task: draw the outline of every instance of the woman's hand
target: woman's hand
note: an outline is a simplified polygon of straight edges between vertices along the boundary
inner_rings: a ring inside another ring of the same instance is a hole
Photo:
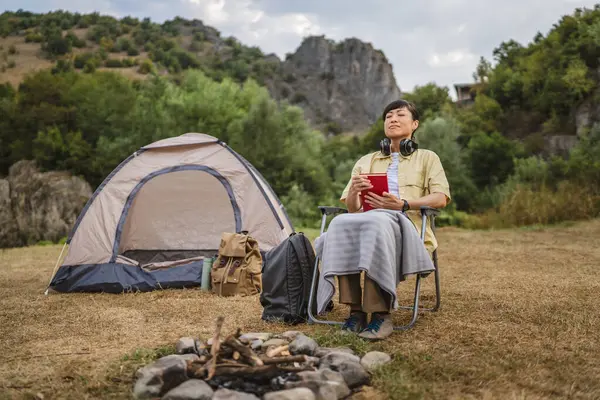
[[[349,194],[353,195],[357,195],[358,194],[364,190],[370,189],[373,187],[369,180],[369,179],[364,176],[358,175],[354,175],[352,179],[351,185],[349,189]]]
[[[401,210],[404,205],[404,201],[389,193],[384,192],[382,197],[374,193],[370,192],[365,197],[365,202],[375,209]]]

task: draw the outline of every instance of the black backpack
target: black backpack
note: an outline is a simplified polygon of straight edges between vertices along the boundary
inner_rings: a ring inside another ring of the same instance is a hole
[[[315,267],[316,256],[310,241],[302,232],[292,234],[277,246],[266,252],[263,261],[262,275],[263,285],[260,300],[263,310],[262,319],[268,321],[296,324],[308,321],[308,305],[313,272]],[[316,315],[316,289],[313,304],[313,315]],[[332,303],[331,302],[327,310],[331,310]]]

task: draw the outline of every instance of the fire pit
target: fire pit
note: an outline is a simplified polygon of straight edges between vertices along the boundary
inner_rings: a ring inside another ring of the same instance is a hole
[[[238,399],[261,399],[268,400],[291,399],[340,399],[348,397],[352,392],[369,383],[371,369],[391,360],[387,354],[378,352],[368,353],[361,358],[347,348],[322,348],[312,339],[298,331],[289,331],[279,335],[264,333],[242,333],[240,329],[224,337],[221,333],[224,318],[218,317],[213,337],[205,342],[195,338],[181,338],[177,344],[177,354],[165,356],[137,371],[133,390],[134,398],[141,399],[184,400],[201,399],[233,400]]]

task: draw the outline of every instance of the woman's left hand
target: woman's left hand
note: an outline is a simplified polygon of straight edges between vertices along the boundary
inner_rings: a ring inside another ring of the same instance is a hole
[[[369,204],[372,208],[379,209],[398,210],[402,210],[404,205],[404,201],[389,193],[384,192],[382,197],[374,193],[370,192],[365,198],[365,202]]]

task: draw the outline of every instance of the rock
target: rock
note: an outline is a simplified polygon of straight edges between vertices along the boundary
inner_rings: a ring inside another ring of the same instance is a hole
[[[194,341],[195,347],[195,353],[200,356],[204,355],[208,355],[209,353],[207,346],[204,342],[199,339],[195,339]]]
[[[281,65],[283,80],[266,83],[272,96],[277,99],[286,98],[304,110],[304,114],[313,127],[322,127],[325,133],[331,133],[364,131],[376,121],[388,103],[401,97],[401,92],[396,83],[392,66],[382,52],[374,48],[371,44],[352,38],[337,43],[322,36],[311,36],[305,38],[295,52],[288,57]]]
[[[251,341],[251,348],[254,350],[261,348],[261,347],[264,342],[262,340],[258,339]]]
[[[346,383],[351,389],[369,382],[369,375],[365,369],[360,363],[360,357],[341,352],[332,352],[321,358],[319,369],[329,368],[340,373],[343,376]]]
[[[56,242],[69,234],[79,214],[92,194],[91,186],[81,178],[73,176],[68,173],[56,171],[40,173],[34,161],[22,160],[10,166],[8,178],[0,183],[0,222],[11,220],[0,226],[0,247],[14,247],[34,244],[40,241],[45,240]],[[7,200],[7,186],[9,195]]]
[[[210,400],[213,395],[213,390],[205,381],[197,379],[191,379],[182,383],[165,394],[161,400]]]
[[[382,365],[389,363],[391,360],[391,356],[383,352],[376,351],[372,351],[365,354],[362,358],[360,362],[363,367],[368,371],[371,371],[376,368]]]
[[[169,355],[161,358],[151,364],[137,370],[135,376],[136,380],[133,391],[134,398],[139,399],[147,399],[161,396],[187,380],[187,360],[196,360],[199,358],[194,354],[187,354],[185,355]]]
[[[305,371],[298,373],[299,381],[289,381],[285,383],[285,388],[294,388],[303,387],[312,390],[316,395],[318,400],[335,399],[341,399],[346,397],[350,394],[350,390],[343,377],[340,373],[327,368],[316,371]]]
[[[288,341],[284,339],[270,339],[266,341],[260,346],[263,348],[267,348],[272,346],[274,347],[283,346],[288,344]]]
[[[247,393],[235,391],[229,389],[223,388],[219,388],[214,394],[212,398],[214,400],[261,400],[257,396]]]
[[[20,237],[19,228],[14,217],[11,204],[10,191],[10,185],[8,179],[0,179],[0,247],[13,247],[21,245],[23,243]]]
[[[316,400],[315,394],[311,390],[307,388],[300,387],[298,388],[285,390],[281,391],[266,393],[263,397],[264,400]]]
[[[298,335],[302,335],[303,333],[299,331],[287,331],[278,336],[291,341],[293,341]]]
[[[319,357],[307,356],[306,357],[306,364],[311,365],[313,365],[318,366],[320,363],[320,359]]]
[[[296,336],[296,338],[290,343],[289,348],[290,353],[295,355],[299,354],[303,354],[307,355],[312,356],[318,347],[317,342],[311,338],[302,334]]]
[[[354,351],[351,349],[346,347],[332,348],[322,347],[318,347],[314,353],[314,356],[319,357],[323,357],[328,354],[332,352],[341,352],[349,354],[354,355]]]
[[[196,351],[195,341],[194,338],[190,337],[182,337],[177,341],[176,346],[176,351],[178,354],[182,354],[195,353]]]
[[[240,340],[245,341],[251,342],[255,340],[260,340],[265,341],[269,340],[272,336],[272,334],[268,333],[260,333],[250,332],[244,334],[240,336]]]
[[[337,364],[341,362],[353,362],[360,363],[360,357],[356,356],[356,355],[341,351],[334,350],[326,354],[325,356],[321,357],[321,364]]]

